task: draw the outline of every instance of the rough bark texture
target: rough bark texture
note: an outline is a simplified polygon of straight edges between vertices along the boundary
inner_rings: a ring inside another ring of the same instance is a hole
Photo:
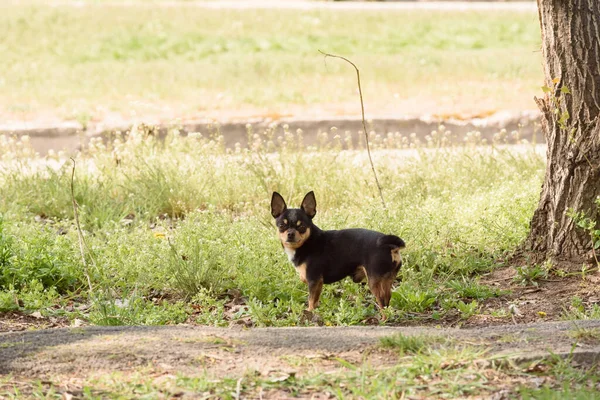
[[[546,173],[539,204],[532,219],[530,233],[524,248],[546,258],[566,259],[574,261],[586,261],[592,254],[592,245],[590,235],[576,226],[572,219],[565,214],[570,210],[583,211],[597,221],[599,215],[595,202],[600,193],[600,0],[538,0],[539,16],[542,33],[542,49],[546,86],[553,89],[536,101],[542,113],[542,128],[548,144]],[[561,116],[566,110],[570,116],[568,120],[559,122]],[[570,94],[561,93],[561,87],[568,87]]]

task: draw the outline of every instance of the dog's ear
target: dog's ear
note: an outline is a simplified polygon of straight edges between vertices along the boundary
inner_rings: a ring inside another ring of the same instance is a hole
[[[271,213],[274,218],[278,218],[281,214],[287,210],[287,207],[285,202],[283,198],[279,193],[275,192],[273,192],[271,203]]]
[[[312,219],[316,214],[316,201],[315,196],[313,191],[310,191],[310,192],[306,194],[303,200],[301,205],[301,209],[306,213],[308,217]]]

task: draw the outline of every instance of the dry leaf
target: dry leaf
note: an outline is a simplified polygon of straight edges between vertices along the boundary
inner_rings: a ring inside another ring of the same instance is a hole
[[[41,312],[37,311],[30,314],[30,315],[35,318],[40,319],[44,317],[42,315]]]

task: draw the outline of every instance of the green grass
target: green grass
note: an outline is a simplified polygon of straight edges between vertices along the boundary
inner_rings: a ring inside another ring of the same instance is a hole
[[[595,319],[600,319],[600,306],[597,304],[590,304],[586,306],[581,298],[577,296],[573,296],[571,299],[571,303],[569,307],[564,309],[561,317],[566,320],[572,320]]]
[[[575,339],[584,343],[589,344],[600,344],[600,329],[594,328],[581,328],[575,325],[574,329],[570,332],[570,336]]]
[[[133,115],[183,117],[217,117],[221,115],[283,115],[300,112],[357,113],[355,75],[348,65],[330,58],[325,65],[319,49],[349,57],[361,67],[367,112],[393,114],[456,113],[479,114],[501,109],[534,109],[532,98],[542,84],[539,25],[536,13],[510,12],[354,11],[242,10],[211,10],[194,7],[117,7],[92,1],[87,7],[49,6],[37,1],[18,5],[0,4],[0,44],[4,67],[0,72],[0,113],[25,117],[47,112],[84,123],[117,112],[128,118]]]
[[[449,343],[449,340],[442,337],[425,335],[405,335],[401,333],[382,338],[380,342],[382,347],[394,349],[403,355],[408,354],[418,354],[424,351],[429,351],[434,347],[440,347],[439,343]]]
[[[509,148],[466,146],[429,147],[399,136],[373,137],[374,156],[388,209],[382,210],[361,141],[354,137],[335,137],[314,147],[302,146],[299,134],[270,130],[254,134],[249,148],[223,149],[221,136],[193,135],[185,138],[173,130],[162,143],[142,126],[105,144],[95,141],[78,156],[74,183],[85,247],[87,270],[92,287],[90,291],[82,262],[70,195],[71,160],[44,160],[31,155],[27,143],[0,142],[4,162],[0,174],[0,191],[12,195],[0,197],[0,310],[40,311],[45,315],[65,315],[99,324],[154,324],[179,323],[190,317],[192,322],[222,326],[241,319],[255,326],[289,326],[309,323],[301,316],[307,300],[307,287],[300,282],[277,240],[268,202],[274,189],[284,195],[290,206],[297,205],[306,191],[315,190],[319,209],[315,221],[323,229],[363,227],[399,235],[407,242],[400,282],[394,290],[387,320],[392,323],[458,314],[465,319],[478,312],[481,301],[500,293],[478,282],[478,275],[495,267],[500,256],[510,252],[524,239],[537,198],[544,166],[543,157],[531,147]],[[318,313],[325,325],[359,325],[378,314],[369,290],[347,280],[325,287]],[[66,303],[91,305],[88,311],[64,312]],[[231,299],[244,306],[231,310]]]

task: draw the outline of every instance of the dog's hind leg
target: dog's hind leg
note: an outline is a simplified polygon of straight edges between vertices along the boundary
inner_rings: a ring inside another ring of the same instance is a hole
[[[365,267],[361,265],[362,266],[357,267],[353,274],[352,273],[352,278],[353,282],[358,283],[362,282],[366,277],[366,272]]]
[[[386,274],[386,276],[368,276],[368,282],[371,293],[372,292],[376,299],[378,306],[383,309],[389,305],[391,297],[392,287],[395,277],[391,274]]]

